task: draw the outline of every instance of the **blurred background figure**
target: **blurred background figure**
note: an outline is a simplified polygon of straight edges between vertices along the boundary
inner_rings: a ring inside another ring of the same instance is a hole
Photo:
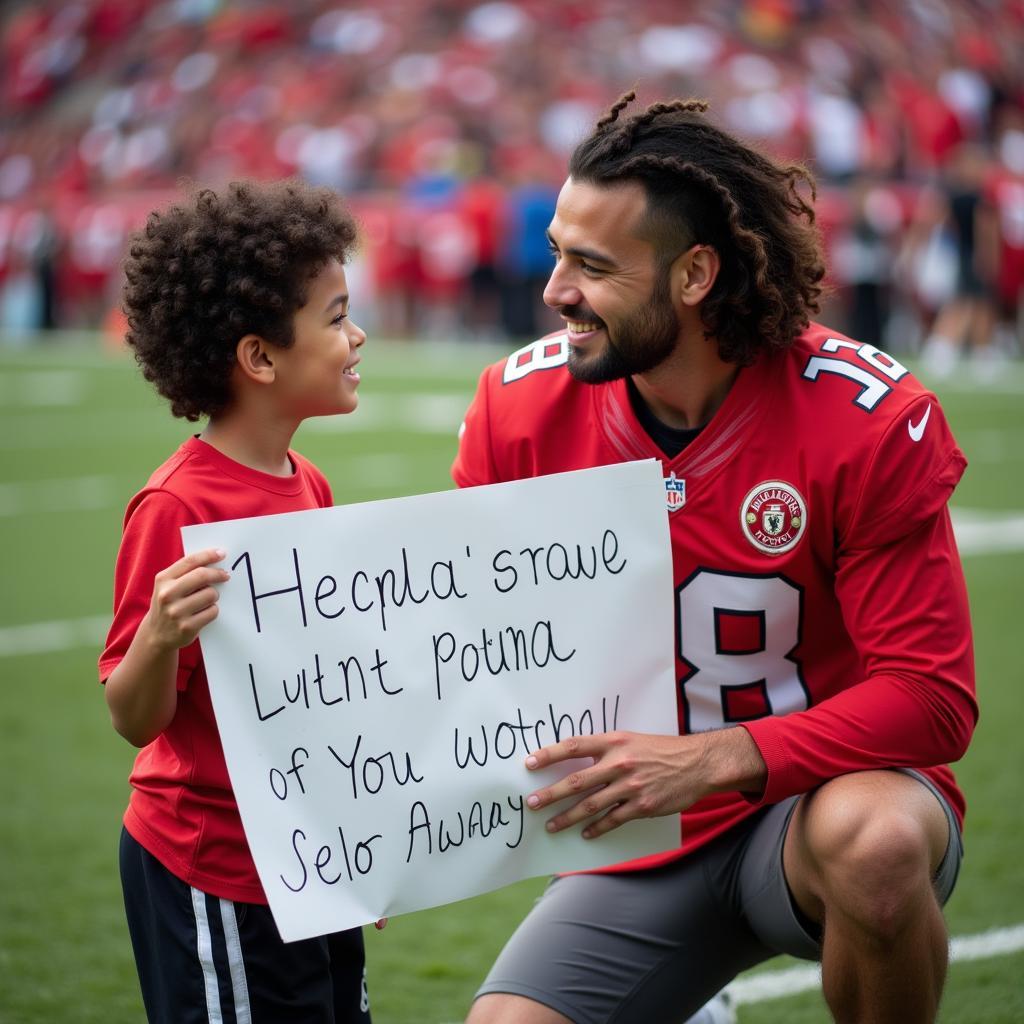
[[[538,299],[550,265],[543,236],[570,148],[610,101],[635,82],[648,94],[704,97],[726,127],[779,157],[806,160],[820,180],[820,223],[832,258],[834,292],[828,322],[900,352],[924,350],[935,373],[948,372],[963,351],[979,370],[1020,351],[1024,165],[1024,8],[1018,0],[931,0],[927,3],[747,0],[696,5],[608,0],[546,4],[538,0],[296,0],[286,6],[248,0],[15,0],[0,6],[0,327],[5,333],[99,326],[116,306],[124,239],[185,177],[214,186],[236,177],[301,177],[345,192],[364,227],[362,322],[384,336],[526,339],[558,326]]]
[[[500,256],[502,242],[506,232],[505,195],[503,188],[493,176],[481,172],[465,184],[458,199],[458,211],[469,230],[472,247],[467,285],[468,293],[464,302],[461,328],[464,337],[484,340],[501,337],[501,293],[502,271]]]
[[[505,195],[504,222],[500,261],[501,323],[508,337],[535,338],[548,331],[542,325],[549,314],[540,297],[551,271],[552,259],[546,232],[554,213],[558,190],[556,185],[533,178],[528,170],[520,170],[517,174],[509,176],[509,186]]]
[[[987,151],[975,143],[961,143],[952,153],[944,171],[942,195],[937,198],[941,220],[935,228],[947,256],[942,299],[922,351],[924,367],[938,378],[950,376],[956,367],[959,354],[966,346],[977,374],[981,380],[991,380],[997,371],[997,356],[991,341],[996,319],[993,220],[985,195],[989,164]]]
[[[956,239],[953,233],[948,197],[942,189],[929,183],[914,195],[908,224],[900,243],[894,268],[903,305],[904,322],[909,348],[914,349],[923,343],[941,310],[955,298],[957,284],[958,252]],[[952,342],[934,346],[939,353],[930,357],[940,371],[943,358],[951,365],[956,357]]]
[[[890,320],[893,280],[893,265],[903,214],[898,198],[870,175],[853,179],[849,192],[849,212],[832,249],[832,267],[836,285],[847,297],[844,321],[851,336],[878,347],[888,344],[886,329]],[[898,338],[896,348],[906,348],[906,340]]]
[[[1019,352],[1024,346],[1024,111],[1019,104],[1004,109],[996,145],[996,163],[987,188],[988,209],[991,218],[986,235],[990,264],[993,269],[999,326],[996,334],[1004,348]]]

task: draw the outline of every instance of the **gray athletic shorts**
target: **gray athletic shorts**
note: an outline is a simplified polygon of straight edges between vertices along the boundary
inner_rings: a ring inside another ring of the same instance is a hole
[[[583,874],[555,878],[505,946],[477,994],[514,993],[545,1004],[578,1024],[680,1024],[743,970],[781,953],[812,960],[820,959],[820,935],[795,907],[783,875],[782,845],[798,797],[793,797],[761,812],[695,854],[654,870],[615,874]],[[950,826],[950,841],[933,883],[943,905],[953,890],[963,853],[957,818],[942,795],[927,778],[911,770],[904,770],[927,786],[942,804]]]

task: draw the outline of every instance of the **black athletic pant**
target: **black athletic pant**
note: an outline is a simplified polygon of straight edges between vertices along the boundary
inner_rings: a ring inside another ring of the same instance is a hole
[[[267,906],[233,902],[200,892],[176,877],[124,830],[119,854],[126,913],[149,1024],[370,1024],[361,929],[354,929],[312,939],[283,944]]]

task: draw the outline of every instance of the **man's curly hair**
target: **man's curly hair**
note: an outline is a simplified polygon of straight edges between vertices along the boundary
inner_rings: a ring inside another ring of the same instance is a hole
[[[128,322],[127,339],[145,376],[170,403],[173,414],[191,421],[223,412],[231,400],[230,377],[238,341],[251,332],[285,348],[293,344],[293,316],[306,302],[309,283],[333,258],[345,263],[356,243],[356,225],[341,199],[333,191],[294,180],[269,183],[235,181],[222,190],[194,189],[187,204],[151,213],[144,228],[132,237],[125,265],[124,309]]]
[[[708,104],[696,99],[653,104],[642,112],[622,119],[619,114],[636,98],[632,91],[623,95],[574,151],[568,168],[573,180],[601,185],[637,180],[647,195],[647,210],[641,222],[641,233],[653,242],[663,269],[694,244],[706,244],[719,252],[721,267],[717,280],[700,308],[707,336],[716,338],[722,359],[745,366],[754,361],[760,350],[786,348],[809,323],[809,312],[818,312],[825,266],[812,208],[799,191],[806,186],[812,200],[816,197],[813,178],[801,164],[778,165],[719,128],[704,116]]]

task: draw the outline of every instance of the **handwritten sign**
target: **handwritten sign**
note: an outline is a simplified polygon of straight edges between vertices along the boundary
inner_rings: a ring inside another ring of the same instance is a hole
[[[184,528],[185,551],[225,548],[233,577],[220,588],[220,616],[200,634],[211,694],[232,783],[253,857],[283,940],[291,941],[465,898],[529,877],[605,865],[676,846],[679,822],[673,816],[629,824],[603,838],[586,842],[576,829],[552,836],[543,827],[550,814],[526,810],[525,795],[571,770],[565,766],[531,774],[523,765],[529,752],[560,739],[617,729],[669,733],[677,730],[672,657],[672,574],[662,474],[653,460],[479,488]]]

